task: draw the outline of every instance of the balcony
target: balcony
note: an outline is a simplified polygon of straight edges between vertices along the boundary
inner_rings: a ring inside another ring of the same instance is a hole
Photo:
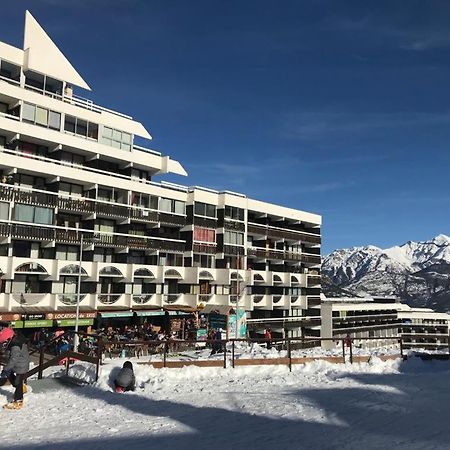
[[[307,282],[308,286],[316,286],[321,284],[321,276],[319,275],[314,275],[308,274],[307,277]]]
[[[127,248],[145,250],[159,250],[183,253],[185,249],[184,241],[167,240],[129,235],[95,233],[91,230],[68,229],[60,227],[48,227],[18,224],[14,223],[0,223],[0,236],[7,237],[30,240],[47,241],[53,241],[71,244],[80,244],[82,234],[87,244],[90,239],[96,245],[101,246],[119,248]]]
[[[244,232],[245,230],[245,224],[242,222],[229,221],[225,220],[224,223],[224,229],[227,230],[233,231]]]
[[[16,202],[31,205],[49,207],[56,207],[62,211],[66,211],[89,214],[97,214],[103,217],[129,219],[149,223],[156,223],[160,222],[166,224],[184,226],[186,221],[184,216],[173,215],[169,213],[159,213],[158,211],[145,209],[129,205],[123,205],[115,203],[111,203],[82,197],[69,197],[50,192],[35,190],[31,191],[21,187],[0,184],[0,201]]]
[[[193,246],[193,252],[196,253],[212,254],[216,254],[217,250],[217,248],[215,244],[206,244],[194,243]]]
[[[275,249],[271,249],[254,247],[249,247],[247,250],[247,256],[254,256],[260,259],[279,260],[294,261],[298,261],[306,263],[320,264],[321,260],[321,257],[317,255],[310,255],[308,254],[289,251]]]
[[[321,244],[321,239],[320,235],[312,234],[304,232],[284,229],[250,223],[249,222],[247,229],[249,234],[261,236],[266,236],[270,238],[289,239],[287,240],[300,241],[305,242],[313,244]]]

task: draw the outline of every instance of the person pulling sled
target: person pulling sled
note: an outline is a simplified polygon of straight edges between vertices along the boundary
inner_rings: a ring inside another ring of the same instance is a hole
[[[16,334],[12,328],[3,328],[0,332],[0,345],[3,345],[7,362],[0,374],[0,378],[7,379],[10,381],[11,385],[15,387],[13,401],[4,405],[3,409],[21,409],[23,405],[23,394],[28,391],[24,382],[24,375],[29,371],[30,359],[26,339],[20,334]]]

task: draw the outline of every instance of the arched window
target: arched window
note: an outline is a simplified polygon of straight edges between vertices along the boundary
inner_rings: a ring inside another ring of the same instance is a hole
[[[112,266],[108,266],[103,268],[99,271],[99,275],[101,276],[116,277],[123,277],[122,273],[116,268]]]
[[[65,276],[71,275],[78,276],[79,274],[80,266],[75,264],[71,264],[64,267],[60,270],[60,275],[67,275]],[[89,276],[84,268],[81,268],[81,275],[84,276]]]
[[[170,269],[166,271],[164,277],[165,275],[165,278],[179,279],[183,279],[182,278],[181,274],[177,271],[173,269]]]
[[[211,281],[215,279],[214,278],[210,272],[206,271],[201,271],[199,274],[199,279],[202,280],[207,280]]]
[[[134,277],[139,278],[155,278],[154,274],[149,270],[145,268],[139,268],[141,269],[136,269],[134,272]]]
[[[44,274],[48,274],[47,270],[42,266],[40,264],[33,262],[29,262],[31,263],[26,263],[19,266],[15,269],[16,274],[17,273],[27,273]]]

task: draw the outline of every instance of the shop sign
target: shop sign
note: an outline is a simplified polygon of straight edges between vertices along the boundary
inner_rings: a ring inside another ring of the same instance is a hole
[[[23,314],[22,316],[22,320],[31,321],[40,320],[44,320],[46,319],[46,315],[45,313],[42,313],[38,314]]]
[[[24,322],[20,320],[21,321],[12,321],[10,324],[12,328],[19,329],[23,328],[23,324]]]
[[[28,320],[23,322],[24,326],[24,328],[33,328],[48,327],[52,327],[53,325],[53,321],[51,320]]]
[[[227,326],[227,315],[211,314],[208,317],[209,327],[215,329],[221,329],[226,330]]]
[[[57,325],[60,327],[74,327],[76,324],[76,319],[64,319],[62,320],[57,320]],[[89,326],[93,325],[93,319],[81,319],[77,322],[79,326]]]
[[[14,321],[20,321],[21,319],[21,315],[19,314],[0,314],[0,321],[9,321],[7,322]]]
[[[61,320],[74,319],[76,318],[76,314],[75,312],[73,313],[47,313],[45,318],[48,320]],[[79,318],[82,319],[95,319],[98,313],[94,312],[80,312],[79,314]]]

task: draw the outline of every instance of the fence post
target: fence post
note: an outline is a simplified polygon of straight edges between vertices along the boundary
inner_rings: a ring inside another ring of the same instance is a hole
[[[43,370],[42,366],[44,361],[44,347],[43,345],[40,349],[39,362],[39,368],[38,375],[38,379],[42,379],[43,377]]]
[[[225,341],[223,347],[224,359],[223,363],[223,367],[225,370],[227,366],[226,362],[227,350],[227,341]]]
[[[232,367],[235,368],[235,342],[236,341],[232,340]]]
[[[353,364],[353,353],[352,348],[353,342],[351,339],[349,342],[350,346],[349,344],[350,356],[350,363]]]
[[[342,339],[342,351],[343,363],[345,363],[345,341],[346,340]]]
[[[166,365],[166,361],[168,348],[168,341],[165,341],[164,345],[163,362],[163,366],[165,369]]]
[[[399,340],[400,348],[400,354],[402,359],[404,359],[403,344],[402,338],[401,336]]]
[[[289,371],[292,372],[292,364],[291,347],[291,343],[290,338],[288,338],[287,343],[287,350],[289,361]]]
[[[66,376],[68,376],[69,372],[70,358],[70,354],[67,354],[66,359]]]

